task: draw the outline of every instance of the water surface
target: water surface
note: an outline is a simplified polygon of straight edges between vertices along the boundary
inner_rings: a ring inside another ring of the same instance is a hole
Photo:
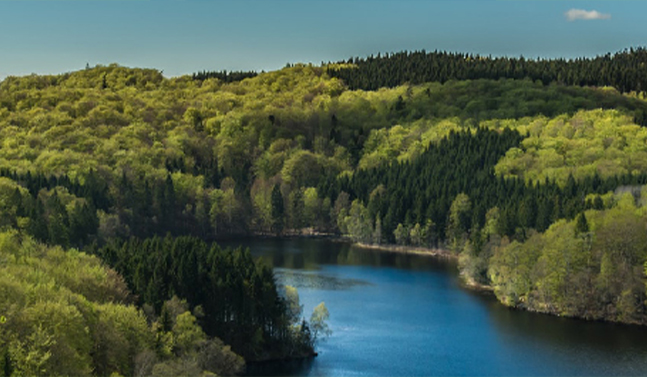
[[[461,376],[484,375],[490,376],[625,375],[647,375],[647,328],[568,319],[508,309],[491,296],[473,292],[460,287],[454,262],[424,256],[390,253],[354,248],[347,244],[324,240],[303,239],[289,240],[263,239],[242,242],[255,255],[274,267],[279,282],[297,287],[307,318],[316,305],[324,301],[330,313],[329,325],[333,332],[332,336],[318,345],[319,356],[310,362],[284,369],[258,369],[251,372],[257,374],[328,376]]]

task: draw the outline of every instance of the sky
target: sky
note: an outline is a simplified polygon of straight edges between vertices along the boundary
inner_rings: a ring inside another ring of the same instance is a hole
[[[167,77],[205,70],[276,70],[289,63],[304,62],[317,64],[373,54],[406,50],[442,50],[498,56],[563,57],[593,56],[647,44],[647,28],[644,20],[647,13],[647,1],[469,0],[134,0],[0,0],[0,79],[10,75],[62,73],[81,69],[88,65],[117,63],[124,66],[161,69]]]

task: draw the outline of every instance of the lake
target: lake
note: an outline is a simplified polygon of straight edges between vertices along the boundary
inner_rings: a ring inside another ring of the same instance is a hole
[[[474,292],[461,287],[455,262],[427,256],[391,253],[357,248],[345,243],[315,239],[257,239],[241,242],[252,254],[274,267],[278,283],[297,286],[307,319],[313,308],[323,300],[330,313],[329,325],[333,334],[317,346],[319,356],[310,362],[252,369],[250,374],[326,376],[467,376],[477,375],[498,376],[521,375],[537,376],[570,375],[647,375],[647,328],[562,318],[510,309],[498,303],[492,295]]]

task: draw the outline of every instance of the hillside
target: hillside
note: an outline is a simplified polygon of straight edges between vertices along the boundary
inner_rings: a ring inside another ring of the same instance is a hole
[[[336,219],[329,216],[344,182],[337,177],[351,177],[354,171],[382,167],[394,161],[412,161],[452,131],[482,127],[500,130],[506,127],[525,133],[532,123],[536,129],[583,110],[613,109],[619,112],[581,113],[591,123],[603,118],[626,124],[647,108],[645,102],[619,94],[616,90],[546,85],[524,80],[483,80],[425,84],[364,92],[348,90],[342,81],[328,76],[324,68],[298,65],[226,84],[215,78],[200,80],[185,77],[166,79],[154,70],[130,69],[114,65],[54,76],[7,78],[0,86],[0,131],[3,142],[0,152],[0,172],[23,187],[16,190],[11,181],[5,181],[6,195],[15,195],[4,221],[28,229],[39,240],[80,246],[92,239],[105,240],[114,237],[191,234],[206,239],[257,231],[276,231],[276,222],[289,229],[314,226],[321,230],[337,231]],[[527,178],[548,179],[564,182],[571,172],[578,178],[592,175],[599,164],[601,178],[644,172],[642,162],[610,164],[606,161],[624,150],[614,144],[614,149],[585,156],[587,166],[572,168],[580,161],[569,161],[566,169],[545,171],[535,161]],[[520,159],[532,159],[530,152],[521,156],[513,148],[497,166],[497,174],[516,178]],[[42,215],[60,211],[66,232],[56,232],[57,240],[45,229],[60,226]],[[272,192],[279,184],[283,209],[272,203]],[[375,187],[351,195],[365,198]],[[624,138],[632,141],[635,131],[626,130]],[[550,157],[551,168],[558,168],[556,157]],[[614,130],[605,143],[612,143]],[[404,215],[393,220],[404,223]]]
[[[255,262],[244,250],[223,250],[210,241],[248,235],[279,235],[320,232],[347,237],[357,242],[445,248],[459,256],[461,272],[468,282],[492,286],[499,300],[508,305],[561,315],[643,324],[647,323],[644,267],[647,257],[640,231],[646,225],[643,185],[647,184],[647,103],[642,98],[642,78],[644,49],[589,60],[529,62],[438,54],[400,54],[320,66],[296,64],[274,72],[206,72],[168,79],[156,70],[107,65],[54,76],[9,77],[0,83],[0,220],[5,241],[1,242],[0,312],[8,321],[0,326],[5,372],[69,374],[132,374],[140,354],[153,358],[160,374],[218,372],[196,361],[208,351],[229,361],[227,373],[240,373],[242,362],[234,352],[251,361],[311,355],[316,340],[302,319],[296,292],[280,293],[271,270]],[[64,330],[58,323],[52,310],[78,318]],[[28,366],[29,351],[39,355],[41,364]],[[55,302],[50,305],[28,299],[44,295]],[[598,69],[608,69],[596,79],[581,79]],[[100,334],[115,327],[115,339]],[[137,328],[123,328],[118,316]],[[117,350],[104,356],[96,348]],[[49,345],[39,350],[29,341]]]

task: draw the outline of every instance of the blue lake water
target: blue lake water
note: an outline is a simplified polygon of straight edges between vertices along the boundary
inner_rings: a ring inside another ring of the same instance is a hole
[[[297,286],[306,319],[317,304],[324,301],[330,313],[329,325],[333,334],[317,346],[319,356],[310,362],[273,369],[254,369],[255,374],[326,376],[486,376],[647,375],[647,328],[561,318],[509,309],[498,303],[494,297],[461,288],[454,262],[424,256],[389,253],[354,248],[347,244],[324,240],[301,239],[291,240],[257,240],[242,242],[253,254],[273,266],[279,283]]]

